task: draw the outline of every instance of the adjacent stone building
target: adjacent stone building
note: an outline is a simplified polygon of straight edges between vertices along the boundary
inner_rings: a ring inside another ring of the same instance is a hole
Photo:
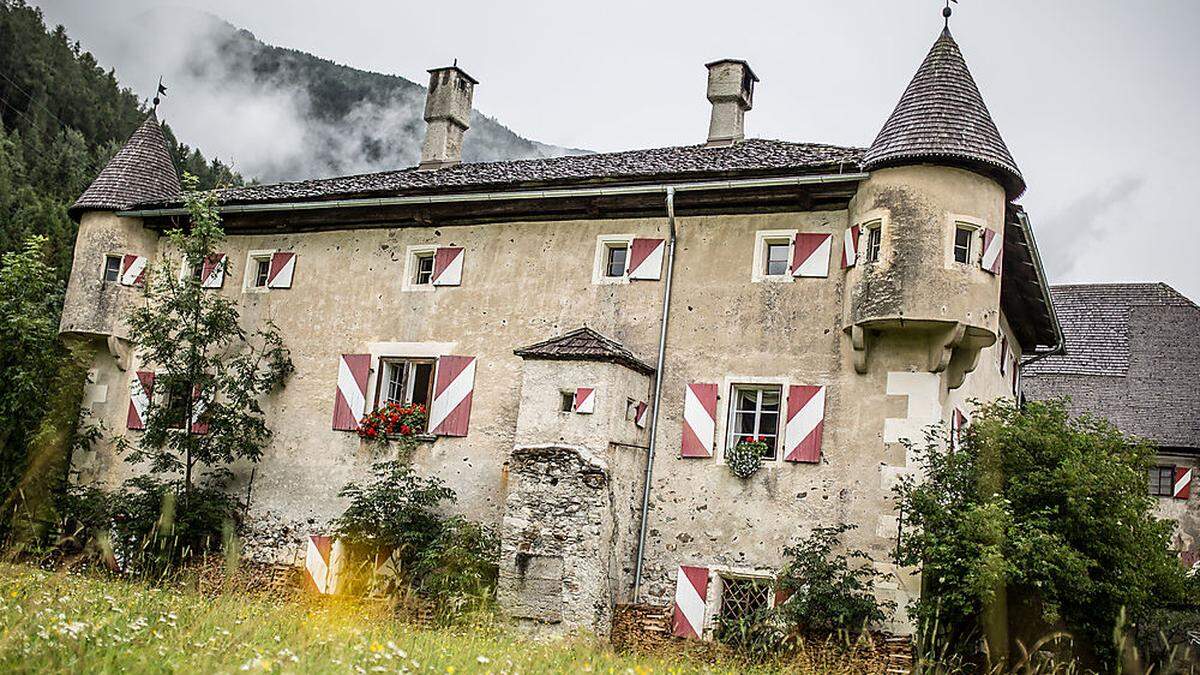
[[[711,115],[707,141],[695,145],[537,160],[459,164],[475,80],[456,67],[431,70],[426,118],[431,126],[420,166],[382,173],[228,189],[218,193],[227,238],[220,263],[201,270],[204,287],[236,299],[247,326],[271,319],[281,331],[297,369],[285,387],[263,403],[275,436],[257,467],[237,466],[235,490],[254,478],[250,528],[288,532],[296,548],[344,508],[336,493],[380,456],[355,433],[360,416],[385,401],[429,404],[430,428],[411,459],[419,472],[442,477],[458,494],[458,511],[495,526],[502,536],[500,602],[510,616],[549,633],[583,629],[606,634],[614,605],[634,601],[673,607],[676,634],[706,637],[720,616],[774,601],[769,588],[785,547],[817,525],[856,524],[849,541],[897,576],[882,592],[902,606],[919,591],[919,579],[888,563],[900,525],[890,490],[900,477],[918,471],[903,442],[970,410],[967,400],[1013,396],[1023,355],[1062,344],[1027,214],[1015,201],[1026,188],[948,29],[937,40],[870,149],[744,137],[744,121],[760,78],[741,60],[708,63]],[[161,235],[186,217],[155,120],[151,117],[71,211],[81,223],[61,329],[64,336],[98,345],[86,403],[92,417],[137,440],[140,407],[151,396],[154,364],[139,362],[122,317],[138,299],[145,264],[174,255]],[[114,455],[110,439],[75,461],[82,480],[115,483],[134,471]],[[747,436],[762,437],[771,449],[760,472],[737,479],[725,464],[725,452]],[[891,628],[909,628],[902,611]]]
[[[1200,461],[1200,307],[1164,283],[1114,283],[1053,286],[1051,292],[1069,348],[1065,354],[1055,355],[1033,362],[1025,372],[1022,394],[1034,400],[1068,397],[1072,414],[1090,413],[1113,422],[1122,432],[1144,438],[1158,448],[1158,464],[1148,472],[1148,489],[1157,498],[1159,515],[1178,522],[1173,545],[1188,566],[1200,563],[1200,496],[1192,493]]]

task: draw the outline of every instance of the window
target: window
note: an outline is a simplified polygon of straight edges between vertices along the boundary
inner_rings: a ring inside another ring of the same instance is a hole
[[[722,575],[720,618],[722,623],[729,621],[748,620],[771,607],[773,596],[772,581],[762,578],[740,577]]]
[[[115,255],[106,255],[105,260],[103,274],[103,280],[106,282],[115,282],[119,280],[122,257]]]
[[[413,280],[413,285],[431,285],[435,256],[433,252],[423,252],[415,254],[415,274]]]
[[[765,268],[764,273],[768,276],[775,276],[786,275],[788,271],[789,255],[791,246],[785,241],[767,241],[766,244]]]
[[[864,256],[865,262],[872,263],[879,261],[881,241],[881,222],[875,222],[866,225],[866,239],[864,251]]]
[[[189,395],[192,388],[185,382],[173,382],[166,390],[165,408],[167,421],[166,426],[172,429],[181,429],[185,428],[184,421],[187,416],[187,410]]]
[[[431,398],[434,364],[433,360],[401,359],[381,359],[380,380],[377,389],[377,407],[389,403],[396,403],[402,405],[420,404],[428,408]]]
[[[745,437],[762,437],[769,447],[764,459],[776,460],[781,396],[781,387],[777,385],[734,385],[732,392],[728,430],[727,449],[734,446]]]
[[[251,259],[252,265],[250,269],[253,275],[250,280],[250,286],[253,288],[260,288],[264,289],[267,287],[270,265],[271,256],[256,256]]]
[[[626,421],[635,421],[637,417],[637,408],[638,402],[631,398],[626,398],[625,417]]]
[[[628,245],[615,243],[605,244],[604,272],[604,276],[610,278],[619,278],[624,276],[625,272],[628,253]]]
[[[972,243],[974,236],[974,229],[960,224],[956,226],[955,231],[954,248],[953,252],[955,262],[960,263],[967,264],[971,262]]]
[[[572,412],[574,407],[574,392],[566,391],[561,391],[560,407],[560,412]]]
[[[1175,466],[1160,465],[1148,469],[1149,494],[1153,496],[1160,496],[1169,497],[1173,496]]]

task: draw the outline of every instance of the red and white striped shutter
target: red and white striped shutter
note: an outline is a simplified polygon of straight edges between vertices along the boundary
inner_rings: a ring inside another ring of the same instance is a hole
[[[333,430],[358,431],[359,421],[365,413],[367,388],[371,358],[369,354],[341,354],[339,361],[332,426]]]
[[[860,234],[860,226],[856,225],[845,230],[842,261],[843,268],[849,268],[855,266],[857,258]]]
[[[793,591],[777,585],[774,591],[774,607],[779,607],[788,601],[793,594]]]
[[[824,233],[797,233],[794,242],[792,276],[797,277],[827,277],[832,248],[832,234]]]
[[[272,254],[269,265],[267,283],[268,288],[275,289],[282,289],[291,288],[296,264],[296,254],[292,252],[277,252]]]
[[[801,385],[790,385],[788,391],[787,409],[788,414],[785,430],[785,445],[784,460],[794,462],[819,463],[822,445],[826,390],[825,386]]]
[[[958,450],[960,446],[962,432],[968,421],[964,413],[956,407],[952,412],[951,424],[950,445],[952,450]]]
[[[127,254],[122,257],[121,271],[119,283],[125,286],[140,286],[144,283],[145,277],[145,273],[148,262],[147,257],[135,255]]]
[[[464,248],[459,247],[438,247],[434,256],[434,265],[431,280],[433,286],[457,286],[461,285],[465,256]]]
[[[312,589],[321,594],[325,594],[331,590],[331,557],[333,541],[332,536],[310,535],[307,542],[305,565],[306,578]]]
[[[636,426],[640,428],[645,428],[647,422],[648,404],[644,402],[638,402],[635,407],[635,416],[634,421]]]
[[[993,274],[1000,274],[1002,263],[1003,241],[996,231],[989,228],[983,228],[983,251],[980,264],[982,269]]]
[[[438,435],[459,437],[467,435],[472,402],[476,365],[476,357],[447,355],[438,359],[433,398],[430,408],[428,421],[430,433]]]
[[[127,417],[127,428],[137,430],[145,429],[147,411],[150,404],[155,376],[153,372],[145,371],[137,371],[136,376],[130,383],[130,402]]]
[[[665,243],[663,239],[645,238],[634,238],[631,244],[627,268],[629,280],[659,280],[661,276],[661,270],[664,257]]]
[[[205,412],[207,407],[206,399],[202,397],[201,386],[195,385],[193,389],[193,404],[190,428],[192,433],[203,435],[208,433],[209,429],[209,422],[205,419],[201,419]]]
[[[707,458],[712,456],[716,426],[715,421],[718,388],[716,384],[694,383],[687,385],[685,393],[681,451],[681,456]]]
[[[574,412],[581,414],[590,414],[594,413],[595,407],[595,392],[594,388],[586,387],[577,388],[574,396],[573,405]]]
[[[672,633],[676,636],[691,639],[700,639],[703,635],[706,607],[709,571],[707,567],[679,566],[677,574],[677,584],[674,600],[674,609],[672,621]]]
[[[1193,476],[1193,469],[1185,467],[1176,467],[1174,476],[1173,497],[1177,499],[1187,500],[1190,496],[1190,488]]]
[[[226,255],[221,253],[213,253],[206,257],[202,264],[201,277],[201,288],[211,289],[222,288],[224,279],[226,264]]]

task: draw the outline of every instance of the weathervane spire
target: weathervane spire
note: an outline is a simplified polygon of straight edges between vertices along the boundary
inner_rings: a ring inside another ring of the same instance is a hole
[[[163,84],[161,75],[160,75],[155,96],[152,101],[153,105],[152,111],[156,112],[162,97],[166,95],[167,87]]]
[[[944,19],[944,30],[948,31],[948,24],[952,11],[949,3],[954,2],[956,5],[958,0],[946,0],[944,9],[942,11],[942,15]]]

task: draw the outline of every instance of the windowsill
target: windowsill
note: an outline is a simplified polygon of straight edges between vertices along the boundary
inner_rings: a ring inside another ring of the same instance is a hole
[[[599,285],[622,284],[628,284],[630,280],[628,276],[614,277],[601,276],[594,282]]]
[[[753,283],[765,282],[768,283],[793,283],[794,279],[790,274],[770,275],[762,274],[751,279]]]
[[[403,287],[402,290],[408,292],[433,292],[437,287],[430,283],[428,284],[408,284]]]

